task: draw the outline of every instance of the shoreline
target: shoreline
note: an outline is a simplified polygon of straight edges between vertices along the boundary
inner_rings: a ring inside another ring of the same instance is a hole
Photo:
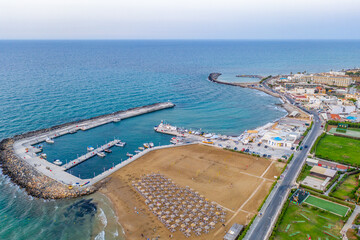
[[[106,176],[103,178],[97,176],[97,181],[90,184],[89,179],[80,179],[66,172],[63,167],[54,165],[52,163],[40,158],[35,154],[39,152],[37,148],[31,146],[45,140],[49,136],[52,138],[61,136],[70,133],[71,130],[86,130],[112,122],[119,121],[119,116],[123,119],[152,112],[155,111],[173,107],[176,105],[169,102],[165,103],[157,103],[145,106],[132,108],[127,110],[123,110],[86,119],[66,123],[43,129],[28,132],[4,139],[0,143],[0,162],[4,174],[10,177],[11,181],[25,189],[28,194],[34,197],[46,199],[50,199],[73,198],[90,194],[98,190],[103,183],[107,181]],[[73,186],[74,183],[83,183],[79,186]],[[76,124],[83,124],[81,127]]]

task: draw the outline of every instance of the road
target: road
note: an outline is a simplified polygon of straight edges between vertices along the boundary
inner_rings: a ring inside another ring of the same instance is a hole
[[[312,145],[316,139],[322,132],[321,125],[321,121],[318,115],[315,111],[311,111],[305,110],[313,115],[313,126],[311,130],[303,141],[302,146],[308,145],[308,147],[295,153],[292,162],[288,165],[288,169],[283,179],[278,183],[278,187],[274,188],[275,193],[271,199],[267,199],[269,200],[267,207],[261,217],[258,216],[253,223],[244,239],[251,240],[259,240],[266,239],[269,237],[276,220],[276,217],[281,210],[283,206],[284,200],[287,196],[289,190],[294,183],[299,172],[301,168],[307,157],[307,155]],[[290,99],[288,99],[291,103]]]

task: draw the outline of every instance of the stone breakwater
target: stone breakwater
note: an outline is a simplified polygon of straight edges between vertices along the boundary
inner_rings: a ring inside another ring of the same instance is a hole
[[[258,90],[275,97],[280,98],[280,94],[277,93],[269,89],[265,84],[261,84],[258,82],[239,83],[235,82],[225,82],[218,80],[218,77],[223,74],[219,73],[210,73],[209,77],[208,78],[210,81],[221,84],[235,86],[246,88],[254,89]]]
[[[14,139],[10,138],[6,138],[0,142],[0,160],[3,171],[3,173],[9,176],[13,182],[24,188],[28,193],[30,195],[38,198],[49,199],[72,198],[80,196],[89,194],[97,190],[97,187],[93,186],[86,188],[76,188],[70,189],[65,185],[57,181],[46,176],[38,171],[32,166],[18,157],[14,152],[13,147]]]

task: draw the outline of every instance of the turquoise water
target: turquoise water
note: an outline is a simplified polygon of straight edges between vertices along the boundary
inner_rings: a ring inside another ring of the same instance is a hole
[[[239,74],[232,74],[226,73],[228,74],[223,74],[218,77],[218,80],[225,82],[230,82],[245,83],[254,82],[258,82],[262,79],[257,78],[243,77],[237,77],[235,76]]]
[[[60,159],[64,161],[75,158],[79,154],[84,154],[88,145],[100,145],[117,137],[129,143],[123,150],[113,148],[114,152],[102,159],[95,157],[70,170],[72,174],[85,178],[99,173],[124,159],[126,152],[132,152],[144,142],[153,141],[156,145],[168,143],[169,137],[153,132],[153,126],[164,120],[172,124],[189,128],[201,128],[205,131],[235,135],[281,117],[286,113],[275,105],[279,100],[254,90],[215,84],[206,80],[210,72],[221,72],[225,74],[255,74],[264,75],[303,71],[314,72],[358,66],[360,62],[360,41],[354,41],[92,41],[0,41],[0,139],[16,134],[138,106],[169,100],[176,104],[175,108],[133,118],[87,131],[55,139],[55,144],[50,146],[44,145],[44,151],[49,155],[49,160]],[[115,217],[107,200],[99,194],[89,196],[97,207],[95,213],[84,211],[90,203],[82,207],[72,208],[79,200],[45,201],[31,198],[2,175],[0,187],[0,239],[105,239],[121,238],[121,226],[114,225]],[[108,220],[104,225],[104,214]]]

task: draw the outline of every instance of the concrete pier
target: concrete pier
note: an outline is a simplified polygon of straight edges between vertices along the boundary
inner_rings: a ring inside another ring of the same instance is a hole
[[[114,140],[102,146],[79,157],[61,166],[66,170],[67,170],[89,159],[97,155],[97,153],[101,152],[114,146],[115,144],[120,142],[120,140]]]
[[[36,155],[41,151],[33,145],[43,142],[48,138],[52,138],[56,142],[56,138],[71,133],[81,130],[85,131],[89,129],[109,123],[136,116],[165,109],[176,106],[170,102],[165,102],[129,109],[124,111],[120,111],[83,120],[63,124],[46,129],[39,130],[17,135],[11,138],[5,139],[0,142],[0,161],[3,165],[4,173],[8,175],[14,182],[23,187],[32,195],[36,197],[55,199],[62,198],[75,197],[90,193],[96,190],[96,187],[90,186],[89,181],[92,179],[81,179],[66,172],[65,170],[73,166],[67,164],[65,167],[55,165]],[[86,155],[84,158],[76,159],[75,163],[79,164],[90,157]],[[92,185],[98,181],[91,181]]]

